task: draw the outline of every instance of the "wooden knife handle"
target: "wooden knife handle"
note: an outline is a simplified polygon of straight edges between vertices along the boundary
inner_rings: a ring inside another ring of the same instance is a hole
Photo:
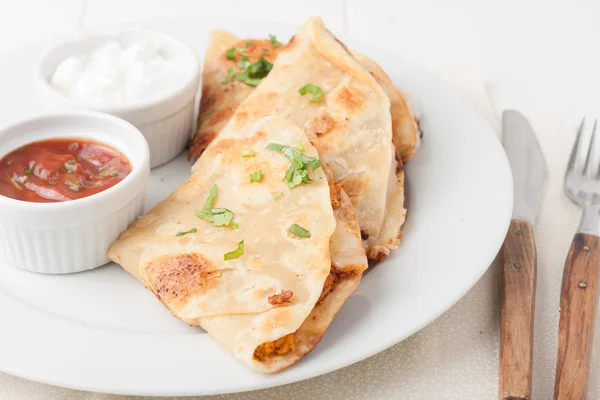
[[[591,353],[598,299],[598,279],[600,267],[600,258],[599,254],[600,238],[589,234],[577,233],[574,237],[566,260],[562,283],[558,340],[558,351],[554,398],[556,400],[582,400],[587,398],[588,381],[590,369]]]
[[[532,225],[524,221],[512,220],[502,250],[502,263],[500,271],[500,296],[501,304],[499,388],[499,400],[530,400],[532,383],[531,373],[532,369],[534,316],[537,262]]]

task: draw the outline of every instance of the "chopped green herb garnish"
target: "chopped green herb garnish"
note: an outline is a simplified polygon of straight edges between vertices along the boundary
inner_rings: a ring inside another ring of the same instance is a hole
[[[289,160],[291,164],[285,175],[283,180],[287,182],[289,189],[302,183],[311,183],[314,179],[310,177],[308,167],[310,167],[314,173],[314,171],[321,166],[320,160],[315,157],[306,156],[299,149],[275,143],[271,143],[266,146],[267,149],[282,152],[285,158]]]
[[[118,175],[118,173],[117,172],[113,170],[114,171],[110,171],[108,174],[109,177],[117,177]]]
[[[272,34],[269,34],[269,40],[272,46],[276,48],[277,47],[279,46],[279,43],[276,38],[276,35]]]
[[[241,59],[239,60],[237,64],[243,71],[235,72],[230,67],[226,78],[222,83],[226,83],[230,81],[234,78],[239,81],[245,83],[250,86],[257,86],[260,82],[262,78],[266,77],[274,65],[261,56],[260,55],[259,60],[254,63],[249,62],[247,55],[242,55]]]
[[[283,192],[279,192],[277,193],[272,197],[276,200],[277,200],[283,196],[284,194]]]
[[[203,207],[203,211],[207,211],[211,209],[214,202],[217,196],[218,192],[218,187],[215,183],[211,188],[209,192],[209,195]]]
[[[229,60],[235,60],[237,51],[235,47],[233,47],[226,51],[226,58]]]
[[[241,155],[241,156],[245,158],[247,157],[251,157],[255,155],[254,154],[252,150],[250,149],[243,151]]]
[[[245,55],[243,55],[237,63],[237,66],[242,69],[243,69],[247,68],[250,63],[248,60],[248,57]]]
[[[246,41],[245,43],[245,47],[248,48],[252,45],[253,42],[251,41]]]
[[[304,228],[296,224],[292,224],[288,229],[288,233],[289,232],[301,238],[310,238],[310,232]]]
[[[196,210],[195,215],[199,218],[213,223],[214,226],[231,226],[238,229],[238,225],[233,221],[234,215],[231,210],[224,208],[211,208],[217,196],[218,188],[216,184],[209,190],[209,195],[204,205],[202,210]]]
[[[254,172],[250,175],[250,182],[261,182],[263,178],[262,171],[263,170],[259,170]]]
[[[249,65],[248,66],[246,71],[251,78],[262,78],[266,77],[271,70],[274,65],[261,56],[256,62]]]
[[[245,83],[250,86],[257,87],[261,80],[260,78],[250,78],[246,72],[239,72],[235,74],[235,78],[239,81]]]
[[[70,173],[75,172],[77,168],[77,164],[75,160],[69,160],[64,163],[65,168],[69,174]]]
[[[179,232],[174,236],[180,237],[190,233],[195,233],[197,232],[197,228],[193,228],[187,231],[183,231]]]
[[[230,67],[227,72],[227,76],[226,77],[222,82],[224,84],[229,82],[232,81],[235,75],[234,71],[232,67]]]
[[[29,169],[25,169],[24,172],[27,175],[32,175],[34,171],[33,168],[27,168]]]
[[[65,182],[70,190],[75,191],[79,191],[81,187],[81,183],[78,181],[67,181]]]
[[[298,142],[297,147],[300,152],[303,152],[304,150],[304,145],[300,142]]]
[[[236,259],[243,255],[244,253],[244,240],[243,240],[238,243],[238,247],[234,250],[230,252],[224,254],[224,261]]]
[[[310,83],[309,83],[298,90],[299,94],[303,96],[308,93],[312,94],[313,96],[311,100],[309,100],[309,104],[317,101],[322,95],[322,89],[319,87]]]

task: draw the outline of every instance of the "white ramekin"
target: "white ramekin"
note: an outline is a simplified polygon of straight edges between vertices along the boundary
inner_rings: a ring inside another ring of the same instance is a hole
[[[197,55],[184,44],[166,35],[152,31],[131,29],[105,33],[93,34],[58,43],[45,52],[35,66],[34,79],[38,104],[43,111],[56,111],[68,109],[81,109],[105,112],[122,118],[136,126],[147,139],[150,150],[150,163],[152,168],[170,161],[184,149],[191,135],[194,115],[194,102],[199,82],[199,64]],[[150,101],[140,102],[119,106],[104,106],[82,102],[70,99],[51,86],[49,82],[51,77],[60,63],[70,56],[88,54],[109,40],[118,40],[125,44],[135,39],[137,34],[147,36],[149,33],[160,42],[164,58],[181,64],[185,71],[180,83],[163,96]]]
[[[131,124],[113,116],[96,112],[76,111],[63,113],[42,115],[21,121],[0,129],[0,158],[19,147],[35,141],[56,138],[86,139],[109,145],[118,150],[128,158],[132,165],[132,172],[118,184],[95,195],[71,201],[52,203],[41,203],[21,201],[0,195],[0,257],[17,267],[35,272],[56,274],[71,273],[92,269],[109,262],[106,253],[111,243],[143,212],[144,190],[149,177],[149,150],[143,135]]]

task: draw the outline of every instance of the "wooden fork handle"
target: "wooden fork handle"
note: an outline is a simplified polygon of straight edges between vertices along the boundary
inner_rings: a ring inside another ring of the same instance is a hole
[[[598,299],[598,281],[600,269],[600,238],[591,234],[577,233],[574,237],[566,260],[562,283],[558,340],[558,351],[554,398],[556,400],[583,400],[587,398],[588,381],[590,369],[591,353]]]
[[[533,347],[533,335],[537,261],[532,225],[524,221],[512,220],[501,253],[502,263],[500,271],[500,295],[501,303],[500,316],[501,320],[500,337],[499,400],[531,400],[531,378]]]

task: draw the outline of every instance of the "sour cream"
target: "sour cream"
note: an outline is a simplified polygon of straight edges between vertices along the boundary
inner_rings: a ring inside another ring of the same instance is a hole
[[[57,67],[50,80],[52,86],[66,96],[74,100],[99,105],[125,105],[154,99],[170,91],[173,86],[180,84],[184,73],[184,68],[179,64],[164,57],[159,41],[151,34],[137,36],[133,41],[124,44],[121,40],[110,40],[88,54],[72,56],[66,59]]]

